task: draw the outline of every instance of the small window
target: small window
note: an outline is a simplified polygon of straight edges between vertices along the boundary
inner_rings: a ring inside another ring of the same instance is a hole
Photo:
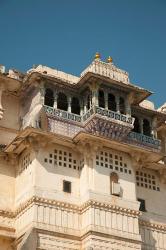
[[[71,193],[71,182],[67,181],[64,180],[63,183],[63,191],[69,193]]]
[[[140,206],[139,210],[143,212],[146,212],[145,200],[143,199],[138,198],[139,203],[140,201]]]

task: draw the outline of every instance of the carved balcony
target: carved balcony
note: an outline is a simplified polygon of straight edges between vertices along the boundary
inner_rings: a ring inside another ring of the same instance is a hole
[[[68,112],[63,110],[57,109],[55,109],[52,107],[44,105],[44,109],[47,115],[53,118],[58,118],[56,119],[71,121],[76,122],[80,122],[82,121],[82,117],[79,115]]]
[[[48,131],[61,134],[67,136],[73,137],[77,135],[81,131],[85,131],[89,133],[97,136],[101,136],[109,139],[121,141],[128,144],[137,146],[143,148],[152,150],[158,153],[161,149],[161,141],[152,137],[147,136],[136,132],[132,132],[134,122],[134,118],[130,116],[122,114],[96,106],[91,107],[83,116],[75,114],[44,105],[44,111],[47,117],[48,125]]]
[[[103,136],[107,138],[118,140],[122,140],[133,128],[134,119],[130,116],[125,115],[112,111],[108,110],[95,106],[94,105],[83,117],[84,127],[86,131],[95,135],[99,136]]]
[[[161,141],[158,139],[154,139],[153,137],[147,136],[143,134],[134,132],[130,132],[127,136],[126,141],[127,142],[134,145],[141,147],[143,147],[153,149],[156,151],[160,151],[161,149]]]

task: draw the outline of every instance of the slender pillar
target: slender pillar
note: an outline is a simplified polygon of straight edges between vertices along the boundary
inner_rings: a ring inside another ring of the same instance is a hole
[[[71,96],[68,96],[67,100],[68,98],[68,112],[72,113],[71,112],[71,103],[72,99]]]
[[[81,98],[80,103],[80,115],[82,116],[84,113],[84,109],[83,100]]]
[[[131,116],[131,107],[129,102],[128,99],[126,99],[125,104],[125,110],[127,115]]]
[[[87,97],[84,97],[83,101],[84,103],[84,114],[86,114],[87,110]]]
[[[120,113],[119,98],[120,100],[119,96],[116,95],[115,97],[116,103],[116,112],[119,113]]]
[[[92,106],[98,106],[98,88],[99,88],[97,84],[95,83],[93,83],[90,87],[90,88],[92,95]]]
[[[56,90],[54,93],[54,109],[57,109],[57,104],[58,94]]]
[[[157,117],[155,116],[152,121],[152,132],[153,138],[156,138],[157,140],[157,130],[156,132],[157,124]]]
[[[105,109],[108,109],[108,93],[106,92],[104,92],[104,96],[105,104]]]
[[[142,135],[144,131],[143,130],[143,118],[139,118],[140,130],[140,131]]]

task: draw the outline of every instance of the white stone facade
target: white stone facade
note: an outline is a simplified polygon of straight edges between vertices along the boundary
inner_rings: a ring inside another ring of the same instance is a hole
[[[62,250],[130,250],[162,250],[166,249],[166,167],[165,163],[166,141],[166,114],[163,109],[156,110],[151,103],[144,101],[150,92],[131,84],[128,73],[117,68],[112,62],[106,63],[96,58],[79,77],[74,76],[40,65],[24,74],[14,71],[0,73],[0,233],[0,250]]]

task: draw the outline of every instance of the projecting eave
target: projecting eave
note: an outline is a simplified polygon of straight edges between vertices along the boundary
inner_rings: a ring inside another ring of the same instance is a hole
[[[159,170],[160,171],[164,171],[162,170],[166,171],[166,164],[158,162],[153,162],[146,166],[146,167],[157,171]]]
[[[144,100],[152,94],[154,93],[150,91],[130,83],[127,83],[127,84],[121,81],[118,81],[105,76],[102,76],[98,74],[91,72],[87,72],[87,73],[83,75],[80,79],[77,84],[77,86],[83,87],[87,82],[91,83],[95,81],[101,83],[103,83],[109,86],[110,85],[120,89],[129,93],[132,92],[134,95],[134,100],[133,104],[138,104]]]
[[[137,105],[152,94],[153,93],[147,90],[130,83],[127,84],[120,81],[117,81],[108,77],[102,76],[92,72],[88,72],[81,77],[77,77],[78,81],[77,82],[73,82],[64,78],[47,74],[41,72],[33,71],[29,73],[28,73],[26,77],[24,79],[24,87],[38,82],[39,83],[43,81],[41,80],[46,80],[50,83],[55,84],[61,84],[68,88],[83,90],[87,85],[92,83],[97,82],[100,84],[104,83],[105,84],[109,86],[114,87],[120,90],[130,93],[132,92],[134,96],[133,99],[133,104]]]
[[[65,79],[58,77],[53,76],[39,72],[33,72],[29,74],[25,77],[24,82],[24,88],[27,88],[29,85],[38,83],[39,84],[44,81],[46,81],[48,83],[55,85],[59,84],[63,85],[68,88],[72,88],[72,89],[76,88],[77,85]]]
[[[27,127],[19,133],[17,137],[8,145],[6,147],[3,152],[6,153],[10,154],[11,153],[20,154],[27,146],[32,145],[35,149],[39,149],[39,147],[44,147],[48,144],[52,143],[63,144],[64,146],[68,146],[72,147],[73,146],[73,142],[71,138],[66,136],[61,136],[63,135],[53,133],[30,127]]]
[[[166,120],[166,113],[162,112],[159,111],[154,109],[150,109],[140,106],[134,106],[133,109],[134,109],[145,114],[148,114],[152,116],[157,116],[157,118],[163,122],[165,122]]]

